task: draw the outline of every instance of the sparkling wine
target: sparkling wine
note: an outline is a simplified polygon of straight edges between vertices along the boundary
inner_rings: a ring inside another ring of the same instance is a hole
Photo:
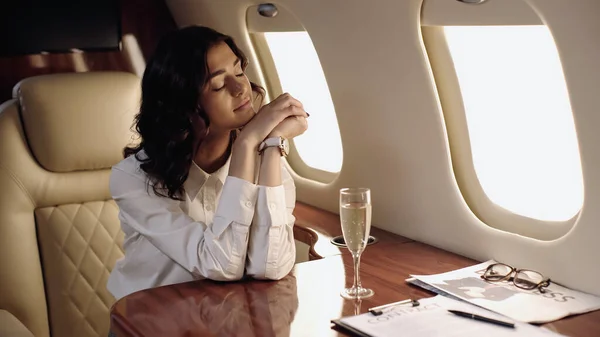
[[[371,221],[371,205],[364,203],[345,203],[340,205],[340,216],[343,234],[347,247],[354,254],[360,253],[365,249],[370,231]]]

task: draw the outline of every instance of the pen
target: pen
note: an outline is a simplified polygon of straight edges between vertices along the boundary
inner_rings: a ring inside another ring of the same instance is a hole
[[[379,306],[371,308],[368,309],[369,312],[376,316],[380,315],[382,314],[384,309],[386,309],[390,307],[411,303],[413,307],[419,305],[419,303],[417,300],[407,299],[405,300],[404,300]]]
[[[506,327],[513,328],[514,328],[514,324],[509,322],[502,321],[473,314],[461,311],[455,310],[447,310],[450,312],[456,315],[476,320],[490,323]]]

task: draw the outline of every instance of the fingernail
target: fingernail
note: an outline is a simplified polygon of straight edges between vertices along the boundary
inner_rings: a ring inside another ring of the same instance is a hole
[[[310,115],[307,111],[307,114],[306,112],[308,118]]]

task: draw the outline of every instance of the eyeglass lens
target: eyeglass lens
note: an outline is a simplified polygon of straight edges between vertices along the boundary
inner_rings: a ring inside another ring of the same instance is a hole
[[[543,276],[537,272],[528,270],[521,270],[514,276],[514,282],[516,286],[526,289],[533,289],[537,287],[543,280]]]
[[[503,264],[494,264],[489,267],[485,274],[485,278],[491,281],[498,281],[503,279],[507,277],[513,270],[511,267]]]

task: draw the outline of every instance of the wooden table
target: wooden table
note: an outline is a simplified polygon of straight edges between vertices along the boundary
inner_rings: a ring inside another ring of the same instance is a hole
[[[365,312],[371,307],[408,298],[417,299],[434,295],[405,281],[409,274],[428,274],[444,272],[473,265],[476,261],[389,233],[375,229],[372,233],[380,242],[368,247],[362,257],[361,274],[363,286],[373,288],[376,296],[359,302],[340,298],[340,291],[352,283],[352,258],[345,249],[340,250],[328,243],[331,236],[340,234],[338,216],[299,203],[296,210],[297,224],[300,228],[297,237],[302,237],[312,244],[313,261],[297,264],[289,275],[279,281],[244,280],[237,282],[217,282],[206,280],[148,289],[122,298],[111,308],[111,330],[119,336],[262,336],[346,336],[332,329],[330,320]],[[560,320],[543,326],[555,331],[571,336],[600,336],[600,310],[590,313]]]

